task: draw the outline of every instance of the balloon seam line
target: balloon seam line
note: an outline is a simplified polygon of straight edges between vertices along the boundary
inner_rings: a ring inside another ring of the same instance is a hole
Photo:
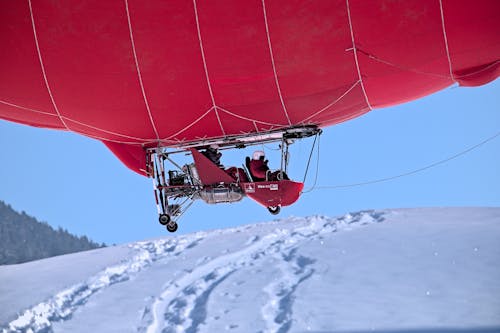
[[[66,116],[61,115],[61,118],[69,122],[73,122],[73,123],[99,131],[104,133],[122,137],[124,138],[136,140],[141,141],[150,141],[155,139],[149,139],[130,136],[107,130],[81,122]],[[21,109],[28,111],[45,115],[49,116],[58,117],[58,115],[51,113],[25,107],[15,104],[0,100],[0,103],[13,107]],[[110,139],[101,138],[99,137],[100,140],[104,140],[111,141]],[[89,136],[91,134],[81,133],[83,135]],[[74,133],[78,131],[72,130]],[[120,140],[115,142],[121,142]]]
[[[0,100],[0,103],[13,107],[26,110],[29,111],[50,116],[58,117],[58,115],[53,113],[37,110],[30,108],[25,107],[15,104]]]
[[[209,109],[203,114],[190,124],[177,132],[175,134],[171,135],[165,139],[163,140],[168,140],[173,139],[178,135],[182,133],[188,129],[193,126],[200,121],[214,109],[214,107],[212,107]]]
[[[486,71],[490,69],[491,67],[496,66],[499,62],[500,64],[500,60],[497,60],[495,61],[489,65],[476,71],[462,75],[455,76],[455,78],[459,78],[460,79],[475,75],[484,71]]]
[[[208,87],[213,106],[211,110],[213,109],[215,113],[218,120],[219,125],[224,136],[226,136],[226,133],[221,122],[218,112],[213,91],[209,74],[208,67],[205,55],[203,44],[199,19],[196,0],[193,0],[193,4],[195,16],[197,32],[201,55]]]
[[[220,117],[218,110],[218,108],[216,105],[214,108],[214,112],[218,121],[219,125],[224,136],[226,136],[226,133],[223,127]]]
[[[64,127],[69,131],[71,131],[70,129],[62,117],[60,112],[55,102],[48,80],[42,58],[38,39],[37,34],[33,11],[32,7],[31,0],[28,0],[29,7],[33,33],[35,41],[35,44],[40,65],[44,80],[46,88],[48,92],[50,99],[59,119]]]
[[[157,140],[160,141],[160,139],[158,131],[152,115],[145,91],[137,55],[133,33],[130,15],[128,4],[128,0],[124,0],[125,4],[125,8],[126,12],[129,31],[129,33],[134,60],[135,65],[137,72],[142,95],[147,111],[150,121],[156,136]]]
[[[275,63],[274,54],[273,52],[271,40],[269,28],[266,9],[265,0],[262,0],[263,14],[265,23],[266,33],[269,51],[274,74],[275,81],[280,100],[284,112],[289,125],[291,126],[292,124],[288,113],[286,107],[279,82],[278,76]]]
[[[149,139],[136,137],[123,134],[107,130],[91,125],[82,122],[63,116],[64,119],[70,122],[76,123],[76,124],[93,129],[104,133],[123,137],[124,138],[136,140],[141,141],[150,141],[155,139]]]
[[[223,108],[219,107],[218,108],[219,110],[237,118],[239,118],[243,120],[246,120],[251,122],[258,123],[265,125],[276,126],[284,126],[282,125],[271,123],[266,122],[255,119],[250,118],[239,115]]]
[[[351,15],[350,10],[349,0],[346,0],[347,13],[350,32],[352,43],[352,50],[354,54],[355,65],[356,65],[358,75],[364,97],[368,107],[369,107],[371,111],[373,108],[370,103],[368,98],[362,77],[359,63],[357,53],[357,47],[355,41],[354,32],[353,28]]]
[[[360,80],[359,80],[356,82],[346,91],[339,97],[335,100],[320,110],[309,116],[300,122],[302,122],[303,123],[315,117],[321,113],[325,111],[331,107],[336,104],[352,91],[359,83],[360,85]]]
[[[440,11],[441,21],[442,30],[444,41],[445,47],[448,63],[450,75],[451,80],[456,83],[457,82],[453,74],[453,69],[451,60],[451,56],[449,51],[449,47],[446,30],[444,17],[444,13],[443,9],[442,0],[439,0]]]

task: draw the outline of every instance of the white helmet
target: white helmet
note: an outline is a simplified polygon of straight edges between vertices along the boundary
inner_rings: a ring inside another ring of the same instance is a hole
[[[212,144],[208,147],[215,150],[218,150],[219,146],[216,144]]]
[[[264,151],[255,151],[253,154],[253,160],[259,160],[262,156],[262,158],[266,156],[265,155]]]

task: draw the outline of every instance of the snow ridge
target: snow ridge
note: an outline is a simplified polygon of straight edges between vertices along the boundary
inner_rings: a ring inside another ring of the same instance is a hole
[[[35,332],[52,332],[51,326],[53,322],[68,320],[77,309],[85,304],[92,295],[103,290],[112,285],[129,280],[132,276],[150,265],[155,261],[168,256],[176,257],[185,249],[200,241],[202,236],[195,236],[194,239],[190,238],[168,239],[151,242],[140,242],[129,245],[136,254],[132,258],[120,264],[109,267],[84,282],[66,289],[58,293],[47,301],[38,304],[31,308],[26,310],[16,319],[7,324],[6,327],[2,328],[2,333],[13,332],[24,332],[28,333]]]
[[[288,332],[292,325],[292,309],[294,301],[294,294],[301,284],[316,273],[312,267],[315,261],[298,253],[297,248],[304,242],[319,241],[327,234],[383,221],[387,212],[375,212],[370,210],[349,214],[335,219],[319,216],[304,218],[291,218],[271,223],[207,232],[200,232],[182,237],[140,242],[129,245],[134,254],[131,258],[117,265],[111,266],[81,283],[61,291],[51,298],[24,311],[15,319],[1,328],[1,333],[16,332],[52,332],[52,324],[70,319],[77,310],[85,305],[92,296],[103,291],[108,287],[134,278],[138,273],[147,269],[159,260],[179,260],[179,255],[193,249],[209,236],[217,238],[219,235],[243,232],[248,235],[247,241],[236,250],[228,251],[214,257],[202,257],[196,262],[192,263],[193,267],[183,272],[175,278],[165,283],[160,295],[152,298],[150,302],[144,309],[141,321],[135,329],[139,332],[198,332],[214,318],[208,318],[208,302],[214,290],[229,277],[245,267],[264,264],[271,260],[278,269],[280,277],[270,282],[262,289],[267,299],[260,309],[265,328],[260,332]],[[235,329],[238,325],[228,325],[226,329]],[[267,226],[266,230],[259,226]]]
[[[314,271],[310,266],[316,260],[297,254],[297,248],[301,242],[318,240],[325,234],[366,224],[384,221],[384,213],[376,213],[372,211],[363,211],[355,214],[348,214],[338,219],[331,219],[319,216],[302,219],[295,218],[286,220],[286,224],[294,221],[303,223],[292,231],[288,228],[278,228],[273,232],[263,237],[251,236],[240,250],[213,258],[207,257],[189,273],[167,283],[162,293],[144,310],[143,323],[139,328],[139,332],[155,333],[196,332],[206,324],[207,302],[210,295],[218,285],[239,269],[254,265],[260,260],[268,259],[272,257],[279,267],[281,272],[281,279],[272,282],[264,288],[268,296],[268,302],[262,307],[262,315],[266,323],[266,328],[263,332],[288,332],[292,323],[292,308],[295,291],[302,283],[313,275]],[[237,325],[229,325],[226,329],[237,328]]]

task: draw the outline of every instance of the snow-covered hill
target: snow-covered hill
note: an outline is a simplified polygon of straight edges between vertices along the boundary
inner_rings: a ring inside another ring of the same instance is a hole
[[[2,332],[346,332],[500,332],[500,208],[430,208],[358,212],[335,218],[322,217],[292,218],[229,229],[158,239],[52,258],[24,264],[0,267],[0,325]]]

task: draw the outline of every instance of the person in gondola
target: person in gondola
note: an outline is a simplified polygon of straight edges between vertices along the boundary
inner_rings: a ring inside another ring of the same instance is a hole
[[[244,182],[248,181],[247,177],[245,173],[244,169],[235,167],[230,167],[226,169],[225,168],[220,161],[222,154],[218,149],[218,145],[212,144],[205,150],[201,153],[210,160],[216,165],[224,171],[238,182]]]
[[[252,160],[247,156],[247,166],[252,177],[254,181],[275,181],[285,179],[289,179],[285,172],[279,170],[272,172],[271,171],[268,165],[268,160],[265,159],[265,155],[264,151],[255,151],[252,156]]]
[[[222,153],[220,153],[218,149],[218,145],[214,144],[212,144],[202,152],[203,155],[209,159],[220,168],[222,169],[225,167],[221,164],[220,160],[222,155]]]

